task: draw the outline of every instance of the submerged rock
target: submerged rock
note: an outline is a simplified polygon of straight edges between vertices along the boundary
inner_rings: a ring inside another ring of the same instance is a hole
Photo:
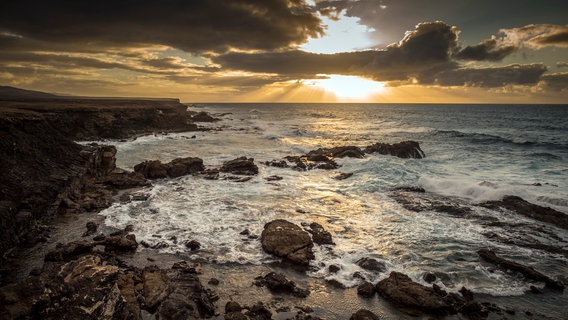
[[[481,205],[488,208],[496,210],[502,208],[512,211],[524,216],[543,222],[549,223],[563,229],[568,229],[568,215],[548,207],[544,207],[530,203],[517,196],[509,196],[504,197],[501,201],[489,201],[482,204]]]
[[[312,240],[309,234],[300,227],[285,220],[280,219],[269,222],[265,225],[261,237],[261,242],[263,250],[268,253],[272,254],[296,265],[307,267],[310,260],[314,259],[314,255],[312,250],[313,244]]]
[[[254,164],[254,159],[250,158],[242,157],[241,157],[225,162],[219,171],[229,173],[240,175],[255,175],[259,173],[258,165]]]
[[[522,274],[526,277],[533,280],[540,281],[544,282],[547,287],[557,290],[563,290],[564,286],[561,282],[554,280],[543,274],[537,271],[533,268],[528,266],[499,257],[492,251],[487,249],[482,249],[477,251],[480,257],[487,261],[495,264],[502,268],[507,269],[518,272]]]
[[[285,275],[281,273],[270,272],[264,276],[256,278],[255,285],[260,286],[266,286],[270,291],[278,293],[284,293],[292,295],[297,297],[304,298],[310,294],[309,290],[300,288],[296,285],[294,281],[287,279]]]
[[[350,320],[380,320],[381,318],[372,312],[366,309],[360,309],[352,315],[349,319]]]
[[[397,143],[392,144],[382,143],[376,143],[365,148],[364,151],[366,154],[377,153],[385,155],[390,155],[395,156],[401,158],[410,158],[421,159],[425,157],[425,154],[420,147],[418,142],[414,141],[404,141]]]
[[[373,258],[364,257],[364,258],[359,259],[356,263],[357,265],[366,270],[379,272],[383,272],[386,271],[386,266],[384,262],[380,262]]]

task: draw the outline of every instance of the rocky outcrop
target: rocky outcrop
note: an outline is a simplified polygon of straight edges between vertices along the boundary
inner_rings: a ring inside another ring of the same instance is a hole
[[[313,242],[319,245],[336,245],[333,241],[331,233],[324,229],[323,226],[315,222],[312,222],[309,226],[310,229],[307,231],[312,234],[312,238]]]
[[[206,112],[202,111],[199,112],[191,117],[191,120],[194,122],[213,122],[220,121],[220,119],[212,117],[211,115]]]
[[[261,237],[261,242],[263,250],[268,253],[282,258],[286,261],[298,266],[307,267],[309,263],[314,257],[312,249],[313,243],[309,233],[305,231],[300,227],[285,220],[280,219],[269,222],[265,225]]]
[[[255,175],[259,173],[258,167],[254,162],[253,158],[240,157],[235,159],[225,162],[219,170],[221,172],[230,173],[240,175]]]
[[[255,285],[260,286],[264,286],[268,288],[271,292],[282,293],[288,294],[296,297],[305,298],[310,294],[309,290],[300,288],[296,285],[294,281],[287,279],[285,275],[281,273],[270,272],[264,276],[255,278]]]
[[[445,314],[443,313],[455,312],[455,308],[443,297],[432,288],[413,282],[407,275],[397,272],[391,272],[389,277],[377,283],[376,290],[380,295],[396,304],[424,311]]]
[[[513,271],[518,272],[522,274],[526,277],[533,280],[540,281],[545,283],[547,287],[557,290],[563,290],[564,286],[561,282],[554,280],[543,274],[537,271],[533,268],[525,265],[499,257],[493,251],[486,249],[482,249],[477,251],[478,255],[482,258],[487,261],[495,264],[504,269]]]
[[[496,210],[502,209],[506,209],[536,220],[554,225],[560,228],[567,229],[568,231],[568,215],[548,207],[544,207],[533,204],[517,196],[505,196],[501,201],[489,201],[482,204],[482,206]]]
[[[76,253],[66,259],[46,262],[39,275],[29,277],[23,282],[0,288],[0,319],[30,318],[53,319],[57,318],[70,319],[142,319],[142,309],[160,319],[185,319],[208,318],[214,315],[214,306],[215,294],[203,288],[194,268],[185,263],[177,263],[168,270],[163,270],[156,267],[148,267],[143,270],[132,267],[126,268],[120,265],[113,256],[97,253]]]
[[[160,179],[169,177],[173,178],[195,173],[205,170],[202,159],[194,157],[188,157],[184,158],[177,158],[168,163],[164,164],[158,160],[148,160],[134,166],[134,172],[141,174],[148,179]]]
[[[421,159],[425,157],[425,154],[420,147],[418,142],[414,141],[404,141],[397,143],[392,144],[382,143],[376,143],[365,148],[364,151],[366,154],[377,153],[385,155],[390,155],[395,156],[401,158],[410,158]]]

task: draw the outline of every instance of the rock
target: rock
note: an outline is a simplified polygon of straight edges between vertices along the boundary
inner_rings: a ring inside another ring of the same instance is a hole
[[[263,277],[257,277],[255,280],[255,285],[260,286],[265,286],[272,292],[289,294],[297,297],[304,298],[310,294],[309,290],[300,288],[296,286],[295,282],[287,279],[285,275],[281,273],[270,272]]]
[[[220,121],[220,119],[212,117],[211,115],[206,112],[202,111],[199,112],[191,117],[191,120],[194,122],[213,122]]]
[[[173,160],[167,164],[167,175],[173,178],[195,173],[200,172],[204,170],[203,160],[199,158],[193,157],[188,157],[184,158],[177,158]]]
[[[404,187],[398,187],[393,190],[394,191],[402,191],[418,193],[424,193],[426,192],[424,188],[416,186],[408,186]]]
[[[386,266],[384,262],[380,262],[373,258],[364,257],[364,258],[359,259],[356,263],[357,265],[366,270],[379,272],[383,272],[386,271]]]
[[[373,284],[365,281],[357,287],[357,293],[362,296],[365,297],[369,298],[373,296],[375,293],[375,288]]]
[[[93,243],[97,245],[101,245],[105,246],[105,251],[114,252],[121,252],[134,251],[139,247],[134,234],[129,234],[125,235],[112,236],[106,237],[102,240]]]
[[[338,175],[333,177],[333,179],[338,180],[344,180],[352,176],[353,176],[354,173],[341,173]]]
[[[543,294],[543,293],[542,289],[539,288],[532,285],[530,287],[530,292],[534,294]]]
[[[200,249],[201,245],[198,241],[194,240],[191,240],[187,242],[186,241],[185,246],[188,248],[192,251],[195,251]]]
[[[138,172],[129,172],[125,170],[120,169],[116,169],[103,178],[103,183],[119,189],[127,189],[132,188],[149,186],[150,184],[142,173]]]
[[[472,291],[462,286],[462,287],[459,291],[462,295],[466,302],[469,302],[474,300],[474,295]]]
[[[502,268],[518,272],[522,274],[526,277],[533,280],[545,282],[546,286],[552,289],[563,291],[564,286],[561,282],[554,280],[543,274],[537,271],[533,268],[525,265],[498,257],[493,251],[486,249],[482,249],[477,251],[478,255],[482,258],[487,261],[495,264]]]
[[[236,312],[241,312],[242,310],[242,308],[238,302],[232,301],[228,301],[225,306],[225,313]]]
[[[394,303],[404,306],[428,312],[445,314],[445,313],[455,311],[455,308],[438,295],[433,288],[427,287],[414,282],[406,275],[392,271],[389,277],[378,282],[376,286],[376,290],[380,295]]]
[[[48,252],[45,257],[45,261],[50,261],[54,262],[59,261],[67,261],[76,257],[82,254],[90,253],[95,246],[95,244],[87,241],[76,241],[66,244],[58,244],[55,249]]]
[[[381,318],[370,311],[366,309],[361,309],[356,312],[350,317],[350,320],[380,320]]]
[[[96,233],[98,228],[97,224],[93,222],[87,222],[86,225],[87,231],[81,236],[86,237],[92,235]]]
[[[313,222],[308,226],[310,227],[309,231],[312,235],[312,238],[313,242],[319,245],[335,245],[335,244],[332,239],[332,234],[327,231],[319,224],[315,222]]]
[[[278,181],[284,179],[281,176],[273,175],[272,176],[266,177],[265,180],[270,181]]]
[[[436,275],[430,272],[428,272],[423,275],[423,280],[428,283],[432,283],[432,282],[436,281],[437,278]]]
[[[395,156],[401,158],[410,158],[421,159],[425,157],[424,153],[421,149],[418,142],[412,141],[404,141],[398,143],[392,144],[382,143],[378,143],[368,146],[363,150],[365,154],[377,153],[385,155],[390,155]]]
[[[148,160],[134,166],[134,171],[142,174],[145,178],[150,179],[159,179],[167,177],[167,166],[163,164],[158,160]]]
[[[221,168],[220,167],[220,172],[228,172],[233,174],[244,175],[256,175],[259,171],[258,167],[254,163],[254,159],[250,158],[242,157],[241,157],[225,162]]]
[[[310,161],[326,161],[335,158],[351,157],[356,158],[363,158],[364,154],[359,147],[353,146],[339,146],[341,147],[325,148],[320,148],[316,150],[311,151],[305,155]]]
[[[248,312],[246,312],[246,315],[253,319],[258,320],[271,320],[272,318],[272,313],[265,307],[263,303],[259,301],[256,304],[252,306]]]
[[[288,163],[284,160],[273,160],[269,161],[263,162],[264,165],[274,167],[284,168],[288,168],[289,167]]]
[[[296,265],[307,267],[309,263],[314,257],[312,250],[313,244],[312,240],[309,234],[298,226],[285,220],[277,219],[266,224],[261,235],[261,242],[263,250],[268,253],[272,254]]]
[[[340,267],[336,265],[332,264],[333,265],[329,265],[328,270],[331,273],[336,273],[341,270],[341,267]]]
[[[220,284],[220,280],[219,280],[216,278],[211,278],[208,282],[208,284],[216,286]]]
[[[568,215],[548,207],[543,207],[530,203],[519,197],[515,196],[505,196],[501,201],[489,201],[480,205],[482,206],[496,210],[502,208],[512,211],[524,216],[543,222],[549,223],[558,227],[568,230]]]

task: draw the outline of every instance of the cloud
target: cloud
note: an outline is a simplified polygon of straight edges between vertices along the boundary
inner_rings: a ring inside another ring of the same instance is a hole
[[[542,76],[541,83],[539,84],[543,89],[553,91],[561,91],[565,92],[568,91],[568,73],[555,73],[553,74],[547,74]]]
[[[433,84],[444,86],[463,86],[486,87],[494,88],[513,84],[522,85],[536,85],[540,80],[542,75],[548,69],[542,64],[539,63],[535,64],[524,64],[526,65],[515,64],[502,67],[472,68],[461,68],[453,70],[447,70],[436,74]]]
[[[417,77],[421,74],[431,72],[432,69],[444,69],[453,64],[450,58],[456,49],[459,30],[442,22],[419,23],[414,30],[407,33],[400,42],[390,45],[384,50],[372,50],[331,54],[317,54],[296,50],[279,52],[247,53],[232,52],[212,58],[213,62],[222,65],[225,69],[239,70],[262,73],[270,73],[282,75],[294,75],[300,78],[309,78],[319,74],[335,74],[363,76],[381,81],[394,80],[405,80],[411,77]]]
[[[492,38],[483,41],[477,45],[473,46],[468,46],[462,49],[453,56],[458,59],[465,60],[470,60],[481,61],[485,60],[490,61],[500,61],[512,53],[519,49],[516,45],[500,45],[496,38],[492,36]]]
[[[72,2],[61,0],[48,1],[38,0],[22,0],[2,3],[0,14],[0,31],[3,45],[19,46],[22,41],[29,45],[49,47],[51,43],[79,50],[81,46],[112,47],[123,47],[157,45],[163,45],[194,53],[213,52],[224,52],[232,48],[240,50],[271,50],[291,47],[303,43],[310,37],[316,37],[322,34],[321,22],[315,13],[304,10],[307,6],[304,0],[226,0],[204,1],[171,0],[158,3],[150,0],[126,1],[80,1]]]
[[[503,36],[503,42],[507,42],[515,46],[523,46],[537,50],[547,47],[551,47],[568,48],[568,25],[538,24],[532,24],[519,28],[505,29],[501,29],[500,32]]]

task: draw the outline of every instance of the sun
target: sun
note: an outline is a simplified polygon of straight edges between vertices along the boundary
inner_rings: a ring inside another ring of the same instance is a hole
[[[370,80],[355,76],[333,75],[319,75],[326,78],[320,79],[309,80],[306,84],[321,88],[327,92],[334,94],[338,100],[355,101],[359,101],[371,98],[373,96],[382,93],[384,90],[384,83]]]

